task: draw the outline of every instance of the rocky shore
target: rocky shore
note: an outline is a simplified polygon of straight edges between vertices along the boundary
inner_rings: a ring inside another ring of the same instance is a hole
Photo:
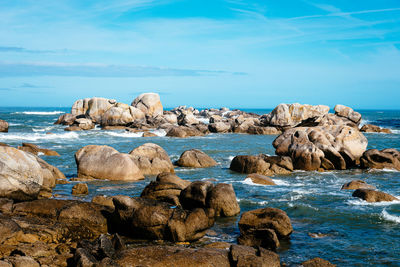
[[[211,156],[196,148],[185,149],[175,162],[161,146],[151,142],[135,147],[128,153],[121,153],[112,147],[104,145],[86,145],[75,152],[76,174],[79,181],[103,180],[114,181],[137,181],[149,177],[153,177],[138,197],[119,195],[105,197],[100,195],[94,197],[91,202],[76,200],[57,199],[51,191],[57,183],[69,183],[64,174],[56,167],[43,160],[40,156],[61,156],[56,152],[27,142],[15,148],[4,144],[0,145],[0,266],[282,266],[277,251],[283,243],[289,242],[293,229],[290,217],[284,210],[268,207],[241,212],[234,188],[231,184],[207,180],[189,181],[182,179],[175,174],[175,167],[194,168],[211,168],[219,165]],[[67,125],[66,131],[80,131],[94,129],[97,124],[104,129],[123,129],[130,132],[144,132],[143,137],[151,137],[155,130],[164,130],[167,137],[181,137],[202,136],[212,133],[236,133],[276,135],[273,145],[276,155],[235,155],[230,164],[230,170],[246,174],[253,184],[275,185],[271,178],[288,175],[297,170],[326,172],[334,170],[365,169],[389,169],[400,170],[400,151],[391,148],[367,150],[368,141],[363,132],[390,132],[367,124],[360,128],[361,114],[348,107],[337,105],[333,113],[329,113],[329,107],[321,105],[280,104],[269,114],[259,115],[238,110],[218,109],[198,110],[182,106],[165,112],[157,94],[148,93],[138,96],[130,105],[103,98],[82,99],[75,102],[70,113],[61,115],[55,124]],[[199,242],[205,237],[217,218],[240,216],[237,229],[240,234],[234,243]],[[342,190],[354,190],[352,196],[369,202],[398,201],[396,197],[378,190],[360,179],[343,185]],[[335,266],[325,260],[318,258],[303,262],[303,266]],[[86,182],[73,187],[71,193],[78,196],[88,194]],[[0,120],[0,131],[7,132],[8,123]]]

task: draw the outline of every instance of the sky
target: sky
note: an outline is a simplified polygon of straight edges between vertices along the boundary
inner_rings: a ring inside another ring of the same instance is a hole
[[[225,0],[115,0],[111,1],[77,0],[44,0],[38,1],[0,0],[0,106],[21,106],[68,107],[77,99],[96,96],[115,99],[128,104],[138,95],[145,92],[158,92],[165,107],[184,105],[197,107],[272,108],[281,103],[323,104],[331,106],[342,104],[358,109],[400,109],[400,2],[396,0],[265,0],[261,1]]]

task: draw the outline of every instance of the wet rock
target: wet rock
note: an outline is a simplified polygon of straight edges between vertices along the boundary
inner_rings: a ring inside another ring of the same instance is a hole
[[[370,203],[376,202],[389,201],[400,200],[395,197],[389,194],[371,189],[358,189],[353,192],[352,196],[360,198],[368,202],[372,202]]]
[[[76,126],[80,128],[82,130],[89,130],[94,128],[95,126],[91,119],[81,118],[75,120],[73,125],[71,126]]]
[[[79,183],[75,185],[72,188],[72,195],[87,195],[89,191],[88,188],[87,184],[83,183]]]
[[[213,187],[211,191],[208,193],[206,203],[207,207],[213,209],[215,213],[215,216],[219,216],[228,217],[236,215],[240,213],[240,208],[236,198],[235,192],[232,185],[230,184],[219,183]]]
[[[0,119],[0,132],[8,132],[9,124],[5,121]]]
[[[347,190],[364,189],[376,189],[376,187],[372,185],[367,184],[365,181],[361,180],[352,180],[351,182],[347,183],[342,186],[341,190]]]
[[[289,218],[285,212],[279,209],[273,208],[262,208],[243,213],[239,222],[240,235],[237,243],[250,246],[262,246],[268,249],[276,249],[279,245],[279,239],[286,238],[292,233],[293,229]]]
[[[136,163],[136,159],[128,154],[120,153],[112,147],[106,146],[89,145],[78,150],[75,154],[75,158],[78,170],[78,177],[83,178],[107,179],[110,180],[126,180],[131,181],[143,179],[143,175]]]
[[[163,107],[160,100],[160,96],[158,94],[154,93],[145,93],[140,95],[131,103],[131,107],[132,106],[139,109],[146,115],[151,117],[155,117],[159,115],[163,115]]]
[[[269,176],[290,174],[293,170],[292,160],[288,157],[274,156],[269,156],[261,154],[257,156],[242,155],[236,156],[232,161],[230,165],[230,169],[237,172],[250,174],[255,173]]]
[[[35,155],[39,155],[41,153],[45,155],[46,156],[61,156],[56,151],[48,149],[44,149],[39,147],[36,145],[28,143],[22,143],[22,146],[20,146],[17,148],[23,151],[31,153]]]
[[[390,129],[382,128],[378,126],[370,124],[366,124],[362,126],[360,130],[361,132],[384,133],[390,134],[393,132]]]
[[[174,126],[176,127],[171,127],[171,128],[167,130],[166,136],[171,137],[176,137],[183,138],[197,136],[204,136],[204,133],[203,133],[196,128],[195,127],[179,126]]]
[[[157,175],[161,173],[166,172],[175,173],[174,168],[172,163],[167,153],[163,148],[156,144],[152,143],[146,143],[136,148],[129,153],[140,170],[143,175]]]
[[[265,249],[261,247],[254,248],[249,246],[239,245],[231,245],[229,252],[229,258],[233,266],[240,267],[252,266],[269,267],[280,267],[280,260],[279,255],[271,251]]]
[[[360,159],[361,167],[364,168],[382,169],[385,168],[399,170],[400,170],[400,152],[396,149],[384,149],[380,151],[376,149],[370,149],[366,151],[365,152]]]
[[[91,202],[96,204],[105,206],[111,208],[113,211],[114,209],[113,198],[111,197],[106,196],[102,195],[97,195],[92,198]]]
[[[196,149],[192,149],[190,150],[184,151],[181,155],[179,159],[176,163],[178,166],[184,167],[203,168],[211,167],[217,165],[217,162],[205,153],[203,151]]]
[[[301,264],[301,266],[306,267],[333,267],[337,266],[333,264],[326,260],[317,257],[306,261]]]
[[[346,118],[357,124],[359,124],[361,120],[361,114],[357,112],[355,112],[352,108],[342,105],[338,105],[340,104],[336,105],[334,109],[335,111],[335,115]]]
[[[154,133],[150,132],[144,132],[142,136],[143,137],[156,137],[158,136]]]
[[[261,175],[256,173],[252,173],[252,174],[247,175],[246,179],[250,179],[253,183],[257,184],[266,185],[276,185],[274,181],[270,178],[267,176]]]
[[[53,124],[58,125],[58,124],[65,125],[72,125],[74,122],[76,118],[76,116],[69,113],[65,113],[65,114],[60,115],[56,122]]]

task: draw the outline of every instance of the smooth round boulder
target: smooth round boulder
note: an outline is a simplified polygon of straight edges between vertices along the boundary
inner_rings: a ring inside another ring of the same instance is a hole
[[[144,177],[142,173],[136,164],[134,159],[131,155],[119,152],[113,148],[108,146],[88,145],[78,150],[75,154],[75,158],[77,166],[78,178],[86,178],[103,179],[114,180],[133,181],[143,179]]]
[[[383,201],[388,202],[398,200],[397,198],[389,194],[379,191],[371,189],[358,189],[354,191],[352,195],[353,197],[357,197],[371,203],[377,202],[381,202]]]
[[[181,155],[179,159],[176,163],[179,166],[184,167],[201,168],[205,168],[215,166],[217,165],[217,162],[205,153],[203,151],[196,149],[192,149],[190,150],[184,151]]]
[[[146,115],[150,117],[155,117],[161,115],[163,115],[163,107],[160,100],[160,96],[156,93],[145,93],[140,95],[131,103],[131,107],[132,106],[139,109]]]
[[[227,217],[234,216],[240,213],[240,208],[232,185],[230,184],[220,183],[215,185],[209,193],[207,197],[206,204],[207,206],[215,211],[215,216]]]
[[[9,124],[5,121],[0,119],[0,132],[8,132]]]
[[[342,186],[341,190],[348,190],[365,189],[376,189],[376,187],[372,185],[367,184],[365,181],[361,180],[352,180],[352,181],[347,183]]]
[[[267,176],[262,175],[255,173],[253,173],[246,176],[245,180],[250,179],[252,183],[263,185],[276,185],[276,184],[272,179]]]

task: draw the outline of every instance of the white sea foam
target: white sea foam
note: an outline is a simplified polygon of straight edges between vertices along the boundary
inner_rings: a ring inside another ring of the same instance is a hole
[[[396,134],[400,134],[400,130],[396,129],[389,129],[393,132],[392,133]]]
[[[157,129],[159,130],[155,130],[151,132],[153,133],[160,137],[166,136],[166,131],[163,129]]]
[[[371,203],[360,199],[352,199],[347,201],[348,204],[356,206],[384,206],[395,205],[400,204],[400,200],[390,201],[375,202]],[[399,198],[397,195],[396,198]]]
[[[72,139],[78,139],[79,135],[75,132],[69,132],[65,133],[53,134],[29,133],[11,134],[10,133],[4,134],[0,134],[0,140],[3,141],[7,141],[20,140],[28,141],[49,140],[56,140],[61,139],[59,140]]]
[[[61,111],[41,112],[43,111],[25,111],[23,112],[16,112],[12,114],[18,114],[35,115],[51,115],[62,114],[66,112]]]
[[[275,179],[274,181],[277,185],[284,186],[288,186],[291,184],[286,181]]]
[[[21,126],[24,124],[18,123],[9,123],[9,126]]]
[[[32,131],[37,132],[46,132],[51,130],[57,127],[53,126],[48,126],[50,127],[46,127],[37,129],[32,129]]]
[[[107,132],[105,133],[111,136],[118,137],[130,138],[135,137],[141,137],[143,134],[143,132],[127,132],[129,131],[123,132],[115,132],[109,131],[111,132]]]
[[[209,118],[201,117],[196,117],[197,120],[205,124],[209,124]]]
[[[369,120],[361,119],[360,125],[359,126],[360,128],[366,124],[370,124],[371,122]]]
[[[387,209],[383,209],[382,213],[381,214],[382,218],[388,221],[394,222],[396,223],[400,223],[400,216],[397,216],[389,214],[386,210]]]
[[[288,203],[288,206],[291,207],[306,207],[316,211],[320,210],[319,209],[308,204],[298,203]]]
[[[246,179],[241,182],[241,183],[254,186],[266,186],[268,185],[258,184],[253,182],[251,178],[246,178]]]
[[[232,161],[233,160],[235,156],[229,156],[228,159],[230,161]]]

